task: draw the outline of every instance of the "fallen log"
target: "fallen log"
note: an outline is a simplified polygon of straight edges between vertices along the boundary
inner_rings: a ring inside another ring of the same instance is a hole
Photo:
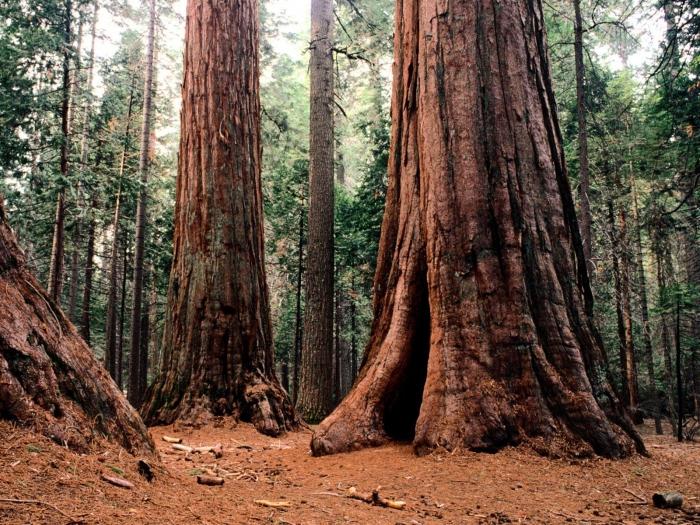
[[[194,449],[191,447],[186,445],[175,443],[177,444],[172,444],[172,449],[179,451],[188,453],[192,453]]]
[[[165,435],[163,435],[162,438],[163,441],[173,444],[178,444],[182,443],[182,438],[177,437],[173,437]]]
[[[653,494],[652,499],[653,504],[657,507],[666,509],[671,508],[681,508],[683,504],[683,495],[676,491],[671,491],[669,492],[661,493],[657,493]]]
[[[224,484],[224,478],[219,477],[215,476],[205,475],[197,475],[197,483],[202,485],[213,486],[220,486]]]
[[[407,504],[403,501],[399,500],[389,500],[381,497],[377,488],[370,494],[364,494],[357,491],[356,487],[349,487],[347,497],[365,502],[374,505],[399,510],[403,510]]]
[[[124,479],[103,474],[101,474],[101,479],[106,482],[121,488],[130,489],[134,488],[134,484]]]

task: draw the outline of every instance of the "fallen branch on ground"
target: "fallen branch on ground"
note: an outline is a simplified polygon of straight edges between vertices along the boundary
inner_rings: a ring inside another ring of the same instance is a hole
[[[177,444],[172,444],[172,448],[175,450],[187,453],[187,454],[196,453],[194,454],[212,453],[215,458],[219,458],[223,456],[223,446],[220,444],[209,446],[192,447],[187,445],[181,444],[175,443]]]
[[[219,486],[224,484],[224,478],[214,476],[204,475],[197,475],[197,483],[200,484],[210,486]]]
[[[376,489],[370,494],[365,494],[359,493],[355,487],[349,487],[347,497],[365,502],[370,504],[398,510],[403,510],[407,504],[403,501],[397,500],[388,500],[380,496],[378,488]]]
[[[116,477],[109,476],[101,473],[101,479],[106,482],[121,488],[130,489],[134,488],[134,484],[124,479]]]
[[[164,441],[173,444],[178,444],[182,443],[182,438],[176,437],[171,437],[163,434],[162,439]]]
[[[291,503],[287,501],[278,501],[280,502],[265,500],[254,500],[255,503],[262,506],[273,508],[287,508],[291,506]]]

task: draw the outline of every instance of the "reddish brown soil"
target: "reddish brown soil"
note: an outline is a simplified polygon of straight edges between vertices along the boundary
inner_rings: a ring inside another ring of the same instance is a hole
[[[669,437],[646,435],[651,458],[635,457],[624,461],[592,460],[578,461],[545,459],[526,449],[509,449],[493,455],[472,453],[436,454],[417,458],[408,445],[395,445],[316,459],[308,455],[309,434],[308,430],[277,439],[260,436],[251,426],[226,422],[217,427],[178,430],[168,427],[151,429],[162,455],[162,465],[155,465],[157,480],[149,484],[137,474],[136,459],[115,447],[95,448],[91,454],[79,456],[29,432],[0,421],[0,499],[36,500],[42,503],[0,502],[0,524],[256,524],[405,524],[588,523],[593,524],[700,523],[700,444],[677,444]],[[228,473],[224,487],[207,487],[196,484],[197,469],[214,468],[215,459],[207,454],[186,460],[183,454],[171,452],[171,446],[160,439],[163,434],[179,436],[190,445],[224,444],[225,455],[215,463]],[[379,486],[384,497],[407,501],[406,510],[383,509],[344,496],[350,485],[366,493]],[[655,490],[679,489],[686,497],[685,511],[661,511],[644,502]],[[135,484],[133,491],[114,487],[100,480],[101,473],[124,477]],[[289,509],[273,509],[254,503],[258,499],[290,502]]]

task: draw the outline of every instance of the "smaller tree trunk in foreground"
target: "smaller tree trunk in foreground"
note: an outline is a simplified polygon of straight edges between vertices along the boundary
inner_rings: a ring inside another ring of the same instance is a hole
[[[27,269],[25,257],[18,245],[0,203],[0,288],[4,304],[0,311],[0,417],[32,428],[57,442],[82,450],[100,433],[134,453],[154,453],[154,445],[142,421],[98,362],[75,328]]]

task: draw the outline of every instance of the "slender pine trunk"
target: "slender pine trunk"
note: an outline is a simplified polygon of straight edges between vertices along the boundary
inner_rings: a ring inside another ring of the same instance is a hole
[[[144,84],[143,107],[143,117],[139,165],[140,181],[140,188],[137,204],[133,272],[133,283],[132,287],[133,299],[131,315],[131,341],[129,366],[130,370],[129,379],[128,398],[132,405],[138,408],[141,404],[143,399],[145,380],[142,376],[144,359],[141,355],[141,333],[143,294],[145,237],[147,223],[147,190],[149,163],[152,111],[152,95],[154,59],[153,61],[156,11],[156,0],[149,0],[149,17],[148,34],[146,48],[146,67]]]
[[[583,244],[583,251],[589,273],[592,274],[594,268],[592,262],[592,216],[590,206],[590,183],[588,149],[587,118],[587,109],[585,97],[585,71],[583,37],[584,30],[581,9],[581,0],[573,0],[575,17],[574,22],[574,29],[575,33],[574,46],[576,77],[576,101],[578,124],[579,188],[580,224],[581,236]]]
[[[120,241],[120,225],[123,181],[126,159],[130,141],[130,130],[134,93],[134,87],[132,81],[127,112],[124,137],[118,175],[118,187],[112,223],[112,238],[110,254],[110,268],[108,290],[107,315],[105,332],[106,332],[105,366],[114,380],[118,379],[116,359],[117,355],[117,300],[118,278],[118,249]]]
[[[63,75],[62,88],[61,123],[60,170],[62,178],[57,197],[47,291],[49,295],[56,303],[60,303],[62,289],[64,268],[65,236],[65,204],[66,186],[69,176],[71,101],[71,77],[70,72],[72,37],[72,0],[64,0],[65,13],[64,26]]]

